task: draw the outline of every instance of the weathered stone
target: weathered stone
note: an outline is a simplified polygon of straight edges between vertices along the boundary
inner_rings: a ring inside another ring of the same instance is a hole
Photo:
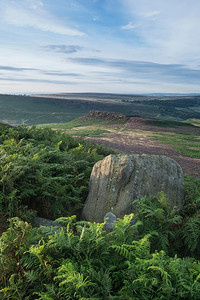
[[[116,217],[113,213],[109,212],[104,216],[104,223],[106,220],[106,227],[110,229],[114,228],[114,222],[116,221]]]
[[[33,225],[37,227],[40,227],[41,231],[42,234],[44,238],[47,238],[57,232],[59,233],[61,230],[62,226],[59,224],[49,219],[47,219],[39,217],[35,217],[33,220]]]
[[[53,226],[57,227],[60,226],[60,225],[49,219],[47,219],[39,217],[35,217],[33,221],[33,222],[36,227],[44,226],[49,227]]]
[[[181,209],[184,198],[184,191],[183,187],[184,183],[184,177],[181,167],[172,159],[165,156],[149,155],[129,155],[122,154],[118,155],[110,155],[95,164],[91,173],[89,193],[88,197],[83,209],[82,216],[85,219],[92,222],[103,222],[105,214],[110,211],[118,217],[120,218],[136,210],[136,206],[134,204],[134,200],[144,198],[142,197],[156,195],[161,191],[165,192],[168,203],[171,208],[175,206]]]

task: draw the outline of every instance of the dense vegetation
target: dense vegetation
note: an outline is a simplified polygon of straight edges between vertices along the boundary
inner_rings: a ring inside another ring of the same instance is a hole
[[[0,183],[0,214],[10,217],[17,216],[21,217],[30,213],[30,211],[37,210],[39,215],[54,218],[61,216],[68,216],[74,213],[78,213],[82,206],[87,195],[89,178],[93,164],[111,152],[102,146],[79,140],[75,140],[71,137],[60,132],[56,132],[46,128],[41,129],[22,127],[15,129],[1,126],[0,144],[0,174],[1,178]],[[25,213],[25,207],[29,209]]]
[[[62,133],[53,131],[47,128],[41,129],[21,127],[16,129],[2,126],[0,138],[0,164],[1,168],[0,195],[0,214],[9,219],[9,225],[0,238],[0,298],[5,299],[83,299],[195,299],[199,299],[200,291],[200,263],[199,259],[200,251],[200,180],[186,176],[185,183],[186,191],[184,208],[179,212],[175,207],[172,211],[168,206],[164,195],[160,193],[157,197],[147,198],[138,201],[138,209],[136,215],[132,214],[116,221],[113,231],[108,233],[104,229],[104,224],[89,223],[79,219],[80,211],[86,197],[89,177],[93,164],[111,151],[101,146],[78,140]],[[44,227],[36,228],[31,225],[32,218],[37,210],[38,215],[56,219],[58,227]],[[73,214],[78,214],[77,220]]]

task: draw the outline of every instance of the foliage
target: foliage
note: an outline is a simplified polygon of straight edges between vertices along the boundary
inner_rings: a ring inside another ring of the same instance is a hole
[[[153,299],[199,299],[200,289],[200,264],[199,260],[200,252],[200,179],[185,177],[185,202],[182,211],[169,207],[165,196],[162,192],[156,197],[144,198],[137,201],[137,212],[116,220],[114,228],[109,234],[104,229],[105,223],[99,224],[82,221],[77,221],[73,213],[79,213],[87,194],[87,188],[90,172],[94,163],[111,152],[102,146],[80,140],[75,140],[71,137],[60,132],[55,132],[47,128],[43,129],[33,127],[29,128],[25,127],[11,128],[0,125],[0,214],[10,218],[10,224],[7,230],[0,236],[0,298],[4,300],[15,299],[47,299],[51,300],[58,299]],[[47,215],[53,218],[59,217],[56,221],[59,226],[34,228],[29,224],[35,210],[39,210],[42,216]]]
[[[141,238],[134,239],[138,224],[130,225],[133,214],[116,221],[113,231],[109,233],[104,232],[104,224],[99,224],[80,221],[76,222],[74,217],[58,219],[58,222],[65,224],[62,228],[53,233],[49,227],[49,236],[44,235],[43,228],[35,229],[26,223],[16,218],[10,220],[10,228],[0,237],[0,275],[0,292],[3,299],[105,299],[198,299],[200,291],[200,263],[191,258],[178,258],[177,255],[170,257],[163,250],[151,252],[151,235],[145,235]]]
[[[148,198],[146,197],[140,200],[136,201],[138,207],[136,217],[136,224],[139,223],[139,226],[137,226],[137,233],[139,238],[145,234],[151,234],[151,246],[153,251],[158,250],[163,250],[167,253],[170,252],[171,244],[173,244],[176,238],[176,233],[175,228],[182,223],[182,218],[179,213],[176,207],[170,208],[167,202],[165,195],[161,192],[156,198],[156,196]]]
[[[185,177],[185,202],[182,211],[178,211],[175,206],[173,209],[168,206],[164,193],[160,193],[157,197],[144,198],[140,200],[136,201],[137,205],[137,212],[134,218],[136,232],[135,233],[136,239],[141,238],[150,233],[151,251],[163,250],[170,256],[177,254],[182,257],[191,256],[199,259],[200,251],[199,247],[200,241],[200,179],[189,177]]]
[[[9,217],[17,216],[25,218],[25,206],[30,209],[39,211],[41,216],[47,216],[51,218],[55,218],[64,215],[70,215],[74,212],[78,214],[87,196],[89,179],[92,167],[98,161],[111,152],[102,146],[80,140],[75,140],[71,137],[60,132],[55,132],[50,129],[20,127],[16,129],[2,127],[1,135],[0,156],[0,213]],[[28,211],[26,217],[30,219],[32,211]]]
[[[183,226],[181,227],[179,235],[184,240],[182,248],[184,249],[183,252],[186,255],[190,255],[199,259],[200,253],[200,247],[199,249],[200,241],[200,229],[199,231],[200,225],[200,179],[198,178],[194,178],[187,176],[189,177],[185,177],[185,199],[184,208],[182,214],[184,218],[183,222]]]
[[[190,217],[197,213],[198,214],[200,210],[200,179],[187,176],[185,178],[185,196],[184,211],[185,215],[187,215]]]

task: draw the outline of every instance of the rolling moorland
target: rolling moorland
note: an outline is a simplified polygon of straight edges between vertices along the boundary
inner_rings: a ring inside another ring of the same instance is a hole
[[[0,299],[39,299],[83,299],[122,299],[191,299],[198,300],[200,292],[200,263],[199,258],[200,228],[200,208],[199,149],[200,124],[199,119],[199,97],[171,99],[163,99],[154,97],[131,100],[131,95],[116,100],[114,95],[105,95],[106,101],[97,98],[90,94],[82,94],[77,101],[68,95],[71,100],[57,99],[58,95],[47,98],[20,96],[1,96],[1,122],[9,125],[0,124],[0,286]],[[81,221],[81,211],[87,196],[90,173],[95,162],[116,151],[169,155],[178,161],[184,169],[185,176],[185,202],[182,210],[170,209],[163,194],[150,198],[145,198],[137,202],[138,207],[135,217],[135,224],[130,225],[133,215],[126,216],[122,219],[118,219],[112,232],[108,233],[104,230],[104,223],[100,224]],[[58,226],[36,228],[33,223],[35,215],[55,220]],[[38,126],[15,126],[24,124]]]
[[[165,155],[175,159],[181,166],[185,175],[200,177],[200,122],[197,120],[192,120],[185,122],[174,121],[140,117],[128,117],[122,114],[94,111],[84,116],[67,123],[57,124],[40,125],[40,126],[62,131],[75,137],[81,137],[85,139],[94,141],[121,152],[140,154],[144,153],[148,154]]]
[[[48,95],[23,96],[5,95],[0,95],[0,118],[1,122],[13,125],[33,125],[49,123],[65,123],[84,115],[90,111],[95,110],[122,113],[129,116],[139,116],[151,118],[155,118],[181,121],[193,118],[196,119],[200,119],[200,96],[175,96],[177,97],[161,96],[117,95],[111,94],[92,94],[86,93],[84,94],[70,94]]]
[[[183,95],[174,96],[154,95],[126,95],[83,93],[71,94],[66,94],[23,96],[0,95],[0,119],[2,123],[8,124],[13,126],[24,125],[28,126],[42,124],[45,126],[56,129],[60,129],[75,136],[81,136],[88,139],[92,139],[116,150],[131,153],[140,153],[160,154],[169,156],[177,161],[182,167],[185,175],[200,177],[199,146],[200,142],[199,138],[200,102],[200,96],[196,95],[183,96]],[[113,112],[122,114],[122,118],[114,117],[104,114],[99,115],[91,114],[83,117],[91,111],[96,111]]]

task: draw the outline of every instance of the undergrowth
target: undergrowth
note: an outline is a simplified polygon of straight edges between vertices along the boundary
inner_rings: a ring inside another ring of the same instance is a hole
[[[193,240],[199,238],[199,229],[193,233],[193,239],[189,237],[192,232],[186,227],[190,227],[189,222],[195,223],[194,216],[184,223],[183,220],[188,208],[180,214],[177,209],[170,210],[163,194],[158,197],[140,199],[136,215],[131,214],[116,220],[113,231],[108,233],[104,230],[105,222],[100,224],[83,221],[76,221],[75,216],[59,218],[55,221],[63,226],[55,228],[48,227],[33,228],[27,223],[15,218],[10,219],[9,229],[3,233],[0,239],[0,292],[3,299],[110,299],[199,299],[200,287],[200,262],[193,257],[199,256],[198,243],[194,246]],[[180,251],[179,247],[182,243],[191,257]],[[179,238],[179,244],[175,241]]]
[[[68,216],[74,213],[78,214],[84,202],[88,192],[88,184],[91,171],[94,164],[105,156],[115,152],[100,145],[80,140],[74,140],[71,136],[45,128],[44,129],[33,127],[5,128],[2,125],[0,139],[0,214],[10,217],[16,216],[23,217],[36,211],[42,216],[52,218],[56,218],[62,215]]]
[[[111,152],[101,146],[74,139],[67,135],[47,129],[42,129],[21,127],[16,129],[2,126],[1,131],[0,162],[0,213],[9,219],[9,225],[6,231],[0,236],[0,298],[4,300],[61,299],[103,299],[140,299],[191,299],[198,300],[200,293],[200,189],[200,179],[185,177],[185,201],[182,210],[169,207],[165,196],[162,192],[157,196],[137,200],[137,210],[135,215],[131,214],[116,220],[113,230],[107,234],[105,230],[105,223],[92,223],[78,220],[72,213],[79,213],[86,196],[90,171],[94,163]],[[34,228],[30,223],[36,209],[44,216],[47,215],[57,219],[58,226]]]

